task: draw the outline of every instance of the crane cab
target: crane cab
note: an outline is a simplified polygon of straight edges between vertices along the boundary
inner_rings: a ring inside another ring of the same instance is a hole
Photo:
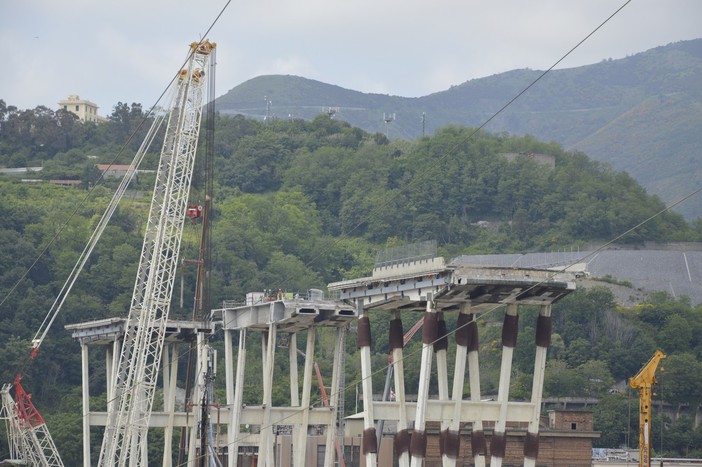
[[[197,221],[197,219],[201,217],[202,213],[202,205],[189,204],[186,211],[186,216],[190,219],[192,224],[195,225]]]

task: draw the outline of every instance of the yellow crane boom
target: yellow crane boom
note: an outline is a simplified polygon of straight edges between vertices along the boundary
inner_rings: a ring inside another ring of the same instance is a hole
[[[639,467],[650,467],[650,435],[652,386],[657,383],[655,375],[658,366],[661,360],[667,357],[662,351],[657,350],[654,354],[635,376],[629,379],[630,387],[639,391]]]

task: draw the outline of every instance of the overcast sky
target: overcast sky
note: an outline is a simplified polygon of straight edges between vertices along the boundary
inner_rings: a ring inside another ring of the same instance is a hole
[[[258,0],[252,1],[232,0],[208,36],[217,43],[217,97],[247,80],[263,74],[293,74],[359,91],[414,97],[437,92],[466,81],[519,68],[547,69],[622,5],[627,0],[422,0]],[[43,104],[55,110],[58,101],[73,93],[97,103],[103,116],[109,114],[116,102],[136,102],[151,107],[185,59],[190,42],[198,40],[226,4],[226,0],[0,0],[0,99],[23,110]],[[626,7],[558,67],[568,68],[631,55],[660,45],[702,37],[702,0],[632,0]]]

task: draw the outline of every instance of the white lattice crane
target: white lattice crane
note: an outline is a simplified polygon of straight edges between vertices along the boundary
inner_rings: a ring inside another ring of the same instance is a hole
[[[173,289],[195,158],[203,107],[203,99],[207,94],[208,81],[204,74],[213,72],[215,44],[207,41],[192,44],[186,67],[180,73],[174,84],[175,92],[169,108],[168,119],[149,216],[123,342],[118,365],[116,369],[114,398],[108,402],[108,416],[98,466],[138,466],[143,464],[146,458],[148,427]]]
[[[23,461],[28,465],[44,467],[63,467],[63,463],[47,427],[42,417],[31,401],[31,395],[26,393],[20,383],[22,375],[18,375],[13,384],[5,384],[1,390],[2,406],[0,417],[5,419],[8,436],[11,459]],[[14,399],[9,393],[14,386]]]

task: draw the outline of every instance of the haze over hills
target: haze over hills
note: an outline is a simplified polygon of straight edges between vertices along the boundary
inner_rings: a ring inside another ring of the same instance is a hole
[[[541,140],[556,141],[566,148],[581,150],[592,159],[609,163],[614,169],[628,172],[651,193],[657,195],[668,204],[702,186],[702,164],[698,163],[702,141],[702,48],[702,38],[665,45],[619,60],[606,59],[596,64],[549,72],[524,94],[485,126],[485,130],[496,133],[530,134]],[[522,69],[468,81],[447,90],[416,98],[363,93],[296,76],[271,75],[254,78],[239,85],[216,100],[221,113],[276,118],[312,118],[322,112],[330,111],[338,118],[371,132],[385,133],[391,138],[411,139],[431,134],[439,128],[451,124],[478,127],[541,75],[542,71]],[[689,219],[702,218],[702,202],[699,195],[675,208]]]

